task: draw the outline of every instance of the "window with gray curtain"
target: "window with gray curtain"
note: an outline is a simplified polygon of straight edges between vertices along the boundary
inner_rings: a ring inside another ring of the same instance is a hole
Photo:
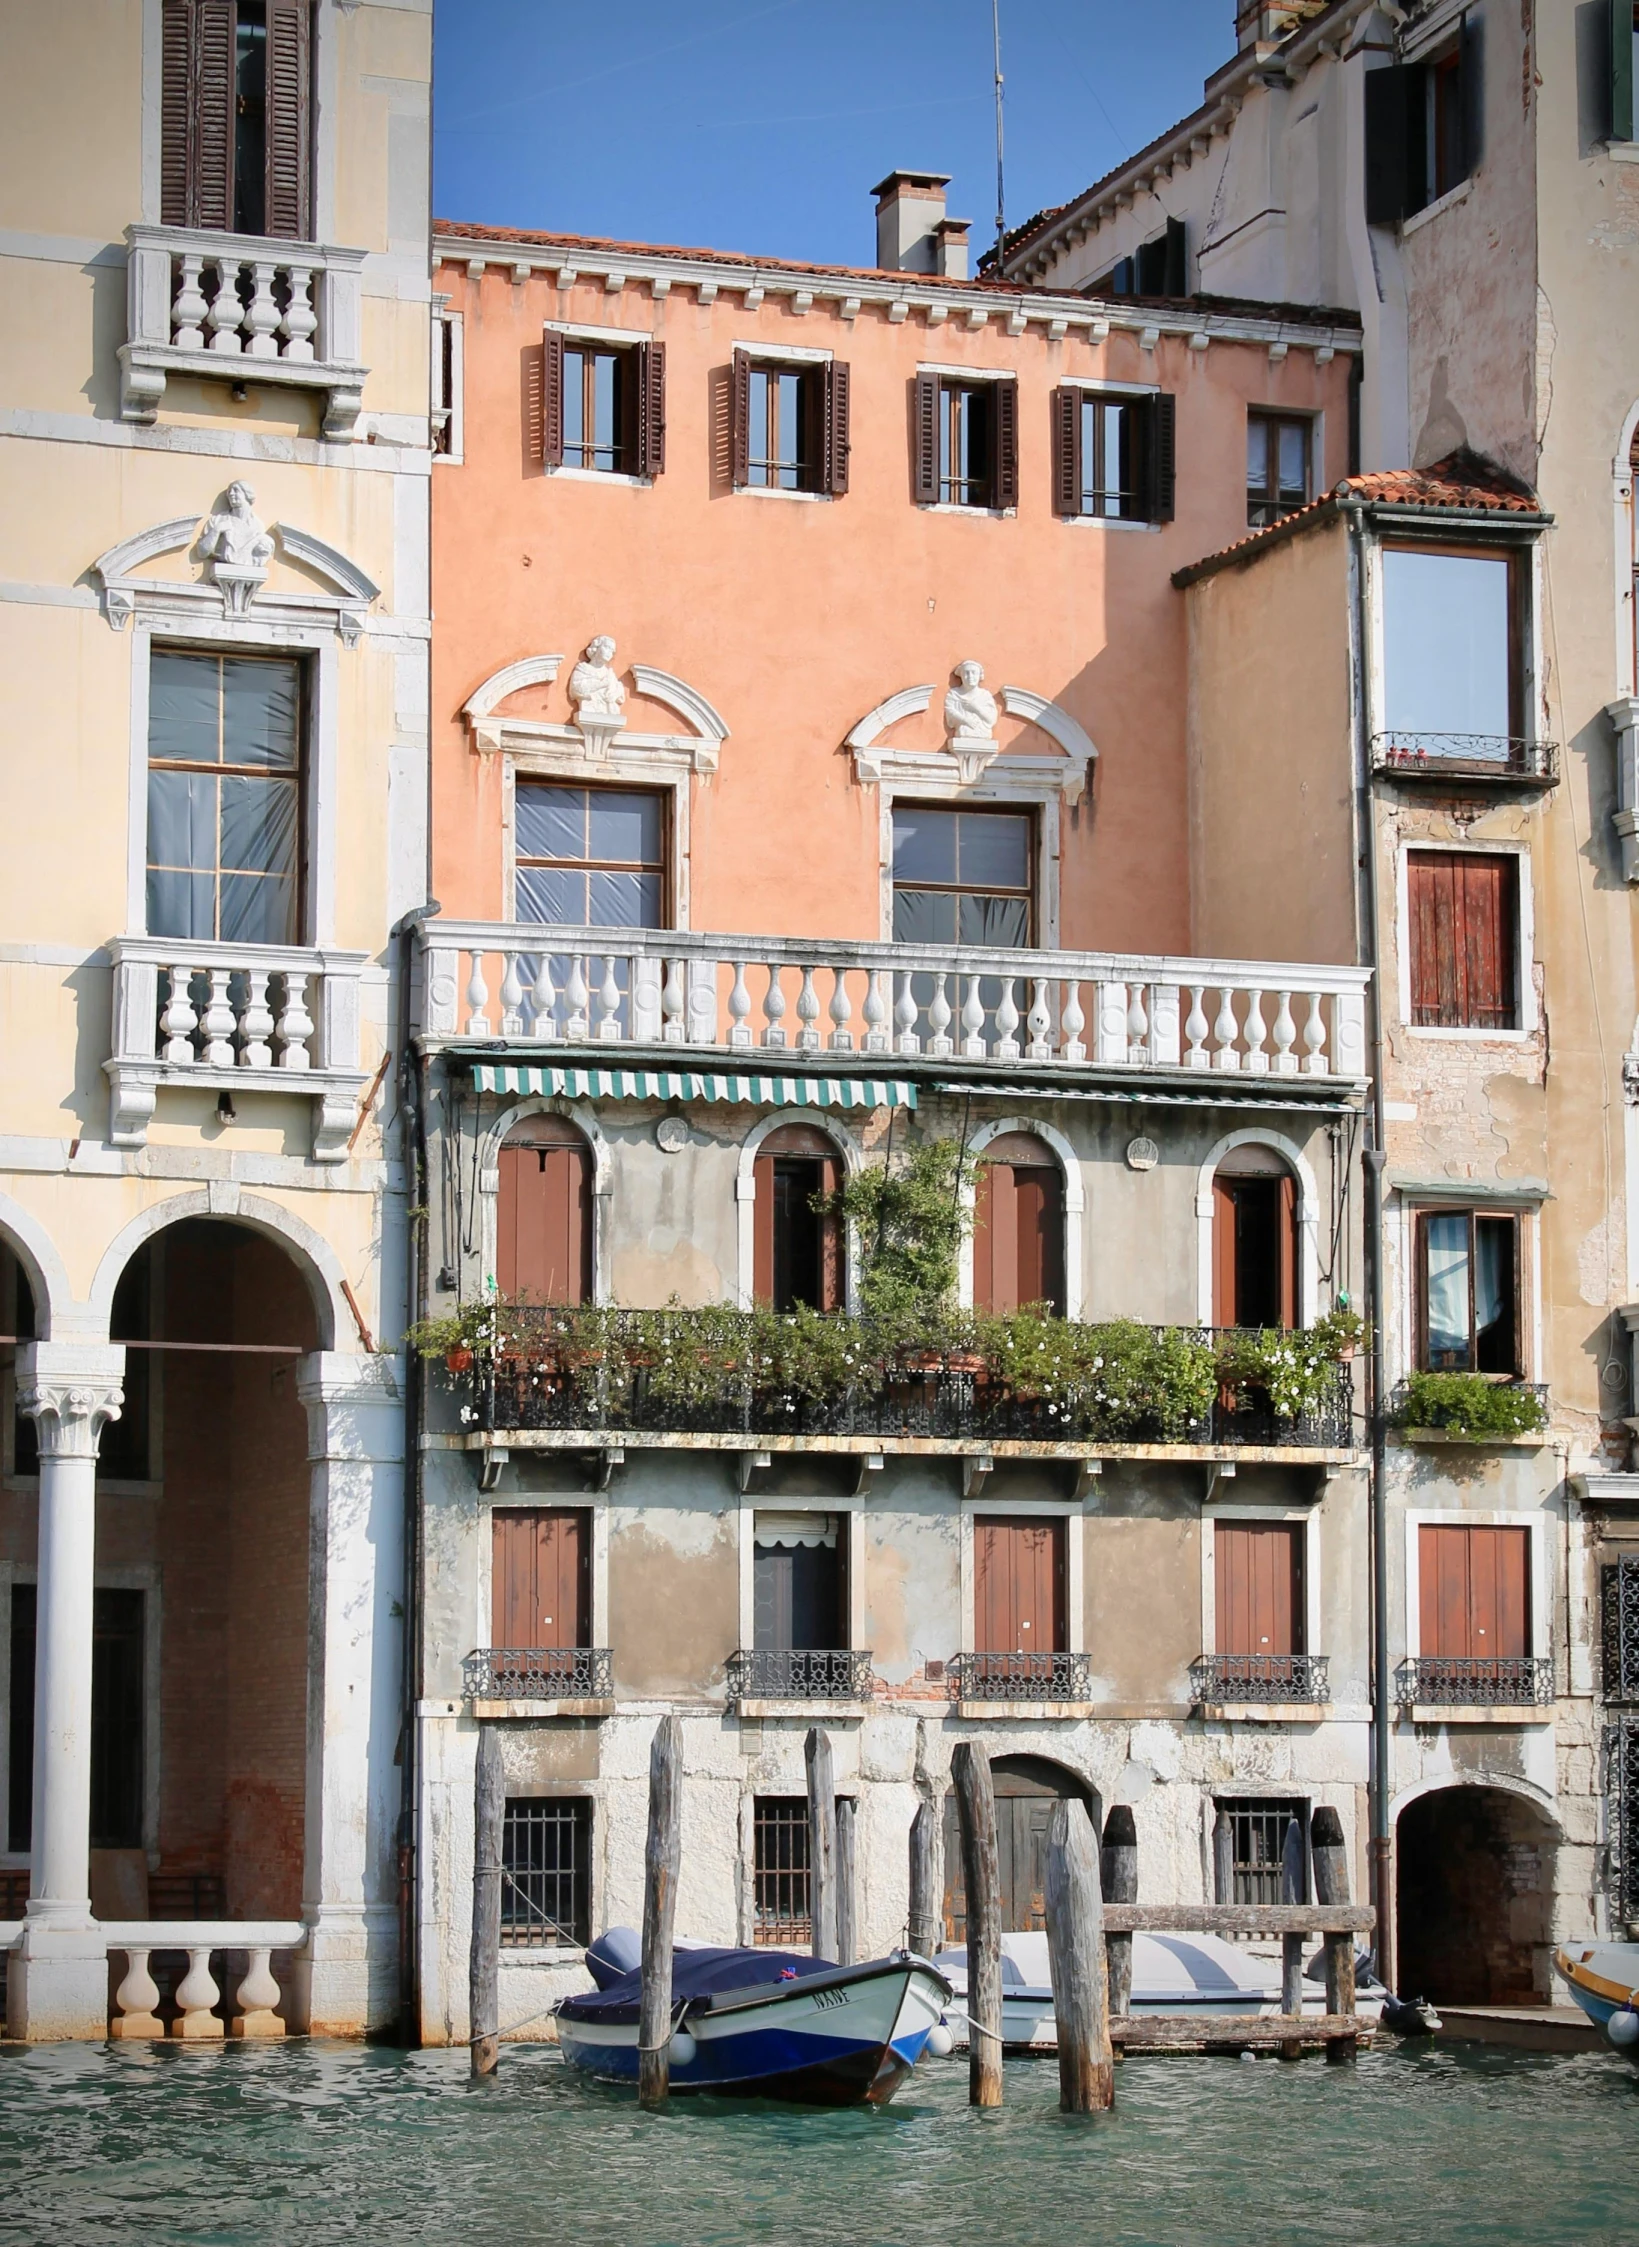
[[[280,945],[301,943],[303,693],[301,666],[297,660],[155,651],[149,685],[147,844],[147,934],[202,942]]]
[[[1023,947],[1033,943],[1032,865],[1034,820],[1029,812],[980,812],[901,804],[893,810],[894,939],[898,942]]]

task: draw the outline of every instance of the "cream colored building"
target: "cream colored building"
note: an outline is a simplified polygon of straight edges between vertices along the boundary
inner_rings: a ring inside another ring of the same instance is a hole
[[[115,1983],[125,2033],[156,2033],[155,2000],[177,1988],[187,2033],[222,2034],[210,2010],[220,1980],[243,2033],[274,2032],[269,1957],[289,2026],[352,2034],[396,2015],[403,1486],[402,1322],[404,1201],[393,1046],[399,919],[426,897],[430,5],[427,0],[8,0],[0,15],[0,256],[7,313],[0,355],[0,973],[5,1029],[0,1125],[4,1479],[0,1487],[1,1935],[14,2037],[101,2036]]]

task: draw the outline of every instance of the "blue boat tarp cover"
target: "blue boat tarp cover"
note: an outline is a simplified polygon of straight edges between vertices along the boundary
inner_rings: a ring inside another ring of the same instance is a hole
[[[790,1982],[812,1976],[835,1974],[836,1965],[823,1959],[772,1949],[692,1947],[673,1951],[672,1996],[674,2018],[684,2002],[696,2002],[719,1993]],[[638,2020],[641,1995],[640,1965],[604,1983],[600,1989],[566,1998],[558,2009],[565,2018],[582,2023],[622,2024]],[[601,1982],[608,1966],[589,1956],[588,1963]]]

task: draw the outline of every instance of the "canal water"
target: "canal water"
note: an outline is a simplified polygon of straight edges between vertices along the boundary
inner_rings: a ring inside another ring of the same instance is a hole
[[[548,2048],[506,2049],[497,2081],[471,2086],[464,2052],[412,2055],[295,2044],[281,2049],[40,2049],[0,2052],[0,2240],[38,2247],[87,2247],[436,2242],[443,2247],[932,2247],[1452,2247],[1577,2247],[1639,2240],[1639,2074],[1612,2056],[1535,2058],[1460,2047],[1399,2046],[1364,2055],[1354,2070],[1263,2060],[1133,2060],[1120,2069],[1113,2116],[1059,2117],[1053,2061],[1010,2062],[1001,2112],[969,2110],[963,2059],[926,2063],[887,2109],[829,2112],[709,2099],[677,2099],[662,2116],[641,2115],[632,2096],[585,2084]]]

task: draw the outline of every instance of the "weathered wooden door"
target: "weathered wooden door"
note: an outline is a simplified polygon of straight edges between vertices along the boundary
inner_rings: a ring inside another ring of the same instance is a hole
[[[1217,1654],[1241,1656],[1288,1656],[1303,1652],[1304,1609],[1302,1575],[1302,1528],[1296,1524],[1219,1522],[1214,1526]]]
[[[1419,1576],[1420,1650],[1424,1655],[1489,1660],[1520,1658],[1530,1655],[1529,1532],[1524,1528],[1424,1524],[1419,1527]]]
[[[502,1296],[540,1303],[584,1303],[592,1298],[592,1185],[590,1153],[577,1138],[532,1138],[503,1145],[499,1158],[496,1278]]]
[[[591,1621],[590,1514],[584,1509],[529,1509],[497,1507],[492,1515],[492,1644],[499,1649],[575,1648],[589,1646]]]
[[[1003,1767],[993,1770],[993,1785],[996,1805],[999,1878],[1003,1931],[1041,1930],[1045,1925],[1045,1847],[1053,1809],[1071,1782],[1067,1773],[1062,1788],[1047,1778]],[[956,1797],[953,1792],[945,1797],[945,1921],[947,1941],[965,1941],[965,1901]]]
[[[1012,1134],[992,1144],[976,1180],[973,1246],[975,1306],[1004,1315],[1032,1302],[1045,1302],[1062,1315],[1065,1296],[1063,1178],[1044,1145],[1025,1134]]]
[[[1213,1323],[1219,1327],[1292,1328],[1297,1324],[1297,1249],[1295,1184],[1289,1175],[1220,1175],[1214,1179]]]
[[[1061,1518],[1017,1517],[978,1517],[973,1524],[975,1568],[975,1652],[1055,1654],[1065,1649],[1065,1523]]]

